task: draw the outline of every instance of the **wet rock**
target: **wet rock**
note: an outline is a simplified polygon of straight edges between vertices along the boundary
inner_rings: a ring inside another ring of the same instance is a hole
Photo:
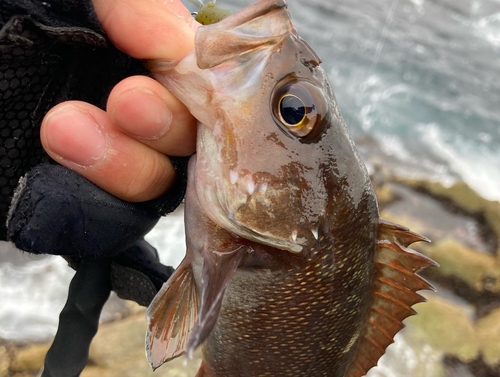
[[[430,302],[414,306],[419,315],[406,320],[407,329],[396,337],[396,344],[390,347],[378,367],[369,372],[369,377],[500,377],[500,260],[498,256],[500,228],[500,204],[484,200],[465,185],[458,184],[450,188],[429,182],[413,180],[387,179],[380,172],[376,187],[382,210],[382,217],[409,227],[413,230],[431,238],[432,244],[417,243],[411,247],[428,255],[440,263],[441,268],[426,269],[425,276],[438,284],[438,293],[424,293]],[[132,305],[127,312],[128,317],[101,326],[91,348],[89,363],[81,377],[155,377],[192,377],[196,374],[200,361],[199,354],[195,361],[184,367],[182,357],[163,366],[153,374],[145,358],[144,337],[146,326],[144,310]],[[0,347],[0,377],[21,377],[34,376],[41,366],[49,344],[10,348],[3,354]]]
[[[19,373],[26,373],[31,372],[36,373],[43,367],[45,356],[51,344],[44,343],[46,344],[32,344],[14,351],[13,356],[10,363],[10,369],[14,374]]]
[[[452,356],[448,356],[450,357],[445,357],[444,362],[446,370],[446,377],[496,377],[500,376],[500,366],[494,367],[490,367],[484,363],[484,360],[480,357],[471,362],[466,364]]]
[[[400,198],[393,188],[394,186],[390,184],[389,184],[384,183],[377,186],[374,186],[378,202],[380,208],[384,208],[388,205],[400,199]]]
[[[415,248],[423,252],[440,264],[440,268],[431,272],[435,278],[439,280],[438,274],[442,277],[450,279],[459,279],[466,283],[474,292],[469,293],[468,295],[488,293],[493,294],[500,294],[500,264],[495,256],[479,252],[466,246],[451,238],[448,238],[432,244],[425,244],[415,245]],[[476,300],[472,296],[470,300]]]
[[[91,347],[87,366],[82,373],[80,377],[193,377],[198,370],[201,362],[201,356],[199,352],[195,354],[194,358],[185,365],[182,357],[169,362],[157,370],[154,374],[145,356],[145,337],[146,325],[145,310],[130,308],[136,313],[124,319],[101,325]],[[8,350],[0,347],[0,377],[20,377],[35,376],[43,365],[46,353],[50,346],[50,342],[42,344],[33,344],[26,346],[13,346]]]
[[[418,353],[422,345],[432,348],[441,358],[445,377],[452,376],[496,377],[500,375],[500,260],[499,255],[500,223],[500,203],[483,199],[465,184],[459,183],[449,188],[437,183],[404,179],[393,179],[385,185],[385,194],[391,189],[392,198],[386,194],[381,206],[383,218],[402,224],[432,239],[433,244],[417,243],[411,246],[440,263],[440,268],[425,270],[424,276],[441,285],[437,294],[426,294],[430,302],[414,306],[419,315],[406,320],[408,328],[404,335],[412,350]]]
[[[145,312],[141,311],[140,313],[106,326],[102,326],[90,349],[89,364],[82,377],[90,377],[105,376],[102,372],[106,370],[106,376],[115,377],[144,377],[148,376],[169,377],[193,377],[196,373],[199,367],[200,362],[199,355],[191,362],[186,366],[183,365],[183,357],[176,359],[160,368],[153,374],[151,368],[146,359],[145,352],[145,332],[147,327],[145,316]]]
[[[486,235],[494,245],[498,259],[500,260],[500,202],[487,200],[483,198],[471,188],[463,182],[456,182],[452,187],[447,187],[438,182],[433,182],[422,180],[405,179],[397,178],[398,181],[428,194],[445,202],[458,209],[468,213],[476,217],[485,228],[484,233],[492,232],[495,237],[489,237]]]
[[[459,201],[456,191],[470,193],[460,185],[451,187],[449,194],[444,187],[439,185],[430,187],[440,187],[441,192],[434,189],[438,194],[433,194],[430,189],[419,189],[427,184],[421,182],[398,179],[394,179],[384,185],[391,188],[395,199],[382,206],[381,216],[386,219],[403,225],[418,233],[425,235],[432,240],[432,244],[420,243],[413,244],[412,248],[427,255],[440,264],[440,268],[427,269],[421,274],[426,278],[430,279],[451,290],[457,295],[476,305],[478,310],[477,315],[482,316],[500,305],[500,260],[497,256],[497,238],[482,212],[472,212],[472,208],[486,210],[482,205],[491,204],[495,207],[498,203],[486,201],[475,194],[473,201],[477,204],[464,208],[458,207]],[[411,186],[393,181],[406,182]]]
[[[117,376],[116,372],[112,370],[105,368],[93,366],[88,365],[81,374],[80,377],[94,377],[98,376],[103,377],[113,377]]]
[[[500,308],[493,311],[488,315],[480,319],[477,324],[477,332],[480,343],[484,362],[491,367],[500,367]]]
[[[7,376],[7,375],[9,368],[9,357],[7,349],[5,346],[0,346],[0,376]]]
[[[479,377],[479,375],[473,373],[472,369],[470,368],[468,364],[465,364],[459,360],[454,357],[445,357],[444,361],[446,377]]]
[[[389,183],[383,186],[390,190],[396,199],[386,204],[380,205],[384,216],[389,216],[393,218],[399,218],[405,226],[410,226],[406,223],[411,223],[411,229],[428,237],[434,242],[438,241],[444,238],[453,238],[465,245],[476,250],[494,255],[496,252],[496,246],[492,245],[497,238],[493,237],[493,240],[485,239],[482,224],[476,217],[461,210],[451,209],[439,199],[401,184]]]
[[[440,352],[444,355],[452,355],[465,362],[470,362],[478,357],[480,350],[480,344],[473,320],[468,312],[451,301],[442,298],[435,295],[429,295],[429,302],[413,306],[420,315],[409,318],[405,323],[408,325],[408,337],[413,342],[430,345],[435,350]]]

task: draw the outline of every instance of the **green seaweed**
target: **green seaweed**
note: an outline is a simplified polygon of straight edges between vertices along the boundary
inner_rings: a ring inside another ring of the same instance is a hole
[[[483,358],[486,364],[492,367],[500,365],[500,307],[479,320],[477,324],[477,329],[478,337],[480,341]]]
[[[420,314],[406,320],[405,323],[412,326],[408,328],[408,335],[411,340],[430,345],[435,350],[440,351],[447,355],[452,355],[464,362],[470,362],[478,357],[480,350],[480,343],[475,328],[474,324],[469,315],[461,308],[454,303],[441,297],[431,296],[428,302],[416,305],[414,308]]]

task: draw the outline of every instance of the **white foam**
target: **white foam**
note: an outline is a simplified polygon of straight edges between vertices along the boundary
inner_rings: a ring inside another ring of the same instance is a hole
[[[411,346],[406,340],[404,335],[406,330],[404,330],[395,336],[394,343],[387,348],[387,352],[382,356],[378,363],[378,366],[372,369],[367,373],[366,377],[397,377],[420,376],[435,376],[440,367],[442,355],[440,352],[433,350],[429,345],[424,345],[419,347]]]
[[[459,174],[466,183],[484,197],[490,200],[500,200],[500,150],[493,150],[485,147],[479,148],[463,139],[459,148],[446,142],[442,131],[435,123],[425,124],[417,126],[426,134],[428,140],[432,145],[431,150],[439,156],[447,161],[452,170]]]
[[[0,265],[0,295],[1,299],[0,316],[0,337],[5,339],[22,340],[28,339],[33,340],[45,340],[54,335],[57,328],[59,314],[65,303],[69,284],[74,272],[61,257],[48,257],[36,260],[31,260],[29,255],[23,254],[24,263],[16,263],[5,262]],[[21,253],[13,248],[9,250],[5,243],[1,243],[0,247],[3,258],[7,259],[6,253],[14,252]]]
[[[177,210],[167,216],[162,218],[157,225],[145,238],[148,242],[156,248],[159,254],[161,262],[166,265],[177,267],[183,259],[186,251],[184,221],[184,207],[182,204]]]
[[[494,46],[496,47],[500,47],[500,12],[484,17],[477,21],[474,25],[476,32]]]

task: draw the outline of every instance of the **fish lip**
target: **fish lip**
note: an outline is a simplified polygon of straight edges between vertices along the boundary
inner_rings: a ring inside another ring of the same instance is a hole
[[[300,254],[303,250],[305,245],[295,244],[273,236],[262,233],[257,232],[244,224],[240,223],[232,217],[228,217],[232,225],[237,229],[244,230],[240,234],[243,238],[268,246],[275,248],[280,250],[287,251],[293,254]]]
[[[274,183],[280,183],[280,181],[272,178],[269,178],[264,181],[255,178],[255,173],[251,173],[242,175],[233,170],[229,172],[231,186],[235,188],[240,194],[244,195],[244,199],[238,207],[228,213],[227,218],[235,230],[234,233],[250,241],[255,242],[294,254],[299,254],[312,243],[317,243],[319,238],[318,236],[319,226],[311,227],[310,232],[310,237],[298,236],[299,229],[295,229],[291,234],[289,239],[278,237],[266,232],[260,232],[241,222],[234,216],[240,209],[244,209],[253,198],[266,197],[269,188],[272,188]],[[252,190],[248,190],[249,181],[248,176],[250,176]]]
[[[306,243],[300,244],[296,242],[294,243],[286,239],[274,236],[272,234],[265,232],[259,232],[253,229],[249,226],[235,218],[235,213],[241,208],[247,205],[249,198],[258,194],[262,194],[262,190],[256,190],[250,195],[247,191],[243,191],[245,186],[241,185],[242,188],[238,187],[238,191],[245,192],[246,201],[240,204],[235,208],[231,209],[221,204],[220,199],[217,204],[211,204],[217,206],[223,211],[217,215],[217,211],[213,211],[207,210],[205,206],[207,205],[204,200],[200,203],[206,214],[207,213],[212,213],[215,217],[213,218],[209,216],[215,223],[224,228],[235,236],[240,237],[251,242],[255,242],[261,244],[277,249],[289,252],[293,254],[297,254],[301,253],[306,245]],[[197,180],[197,184],[199,184],[200,180]],[[268,181],[266,185],[270,185]]]

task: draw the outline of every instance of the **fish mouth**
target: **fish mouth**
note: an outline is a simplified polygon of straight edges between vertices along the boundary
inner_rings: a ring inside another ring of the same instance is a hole
[[[231,225],[233,232],[242,237],[251,241],[295,254],[303,252],[304,248],[317,244],[319,239],[319,221],[315,224],[304,223],[299,226],[295,226],[300,223],[298,216],[287,216],[294,211],[286,205],[294,198],[294,189],[283,187],[279,179],[268,177],[264,179],[260,174],[247,174],[236,178],[235,173],[230,171],[230,186],[228,190],[233,199],[226,208],[227,218]]]
[[[300,254],[303,250],[304,246],[297,243],[293,243],[279,237],[274,236],[267,232],[261,233],[256,231],[249,227],[231,219],[234,225],[239,227],[243,230],[242,235],[247,239],[261,243],[271,247],[290,252],[294,254]]]

